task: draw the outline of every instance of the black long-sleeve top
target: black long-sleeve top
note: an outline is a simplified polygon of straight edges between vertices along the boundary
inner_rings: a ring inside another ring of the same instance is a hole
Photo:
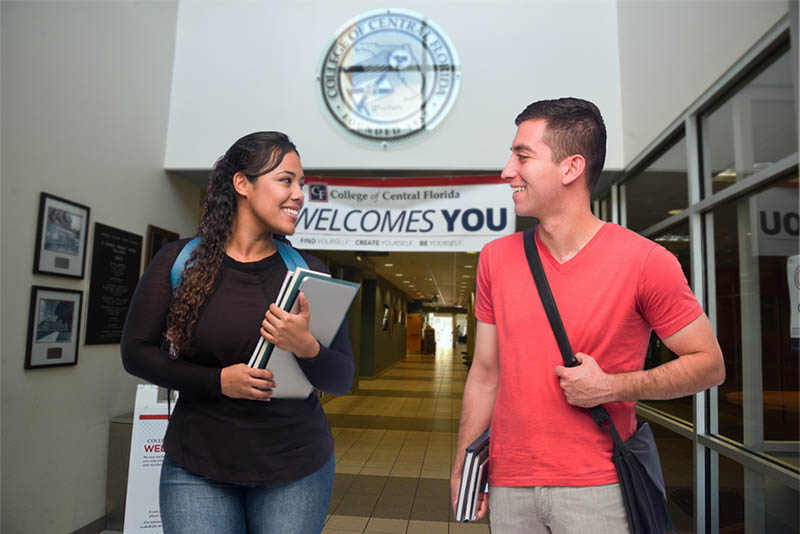
[[[248,362],[258,340],[260,324],[270,303],[275,301],[287,270],[278,252],[257,262],[242,263],[225,256],[215,288],[203,305],[194,332],[191,349],[173,360],[162,346],[172,291],[169,273],[177,255],[188,240],[180,240],[166,245],[151,262],[138,284],[127,315],[121,341],[122,361],[127,371],[156,385],[178,390],[180,394],[169,423],[164,443],[167,458],[188,470],[221,482],[271,484],[298,479],[319,469],[333,453],[333,442],[327,420],[315,392],[305,400],[273,399],[269,402],[229,398],[221,394],[220,377],[222,367]],[[346,394],[351,387],[354,369],[352,351],[345,321],[328,349],[320,345],[320,353],[313,359],[298,359],[299,365],[315,388],[334,394]],[[325,265],[313,256],[302,254],[311,269],[327,272]]]

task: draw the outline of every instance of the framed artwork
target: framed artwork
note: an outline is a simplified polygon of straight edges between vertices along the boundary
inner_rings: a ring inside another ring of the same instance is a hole
[[[33,286],[31,292],[27,345],[24,369],[30,369],[77,364],[82,300],[82,291],[40,286]]]
[[[33,274],[47,274],[82,279],[84,275],[90,208],[77,203],[42,192],[40,198]]]
[[[148,225],[146,234],[145,257],[145,268],[160,249],[169,242],[179,239],[179,234],[153,225]]]
[[[382,330],[387,331],[389,330],[390,321],[389,312],[389,307],[386,305],[384,305],[383,315],[382,320]]]

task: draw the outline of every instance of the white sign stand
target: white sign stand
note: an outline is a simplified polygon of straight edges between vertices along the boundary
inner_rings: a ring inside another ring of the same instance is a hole
[[[123,533],[128,534],[142,533],[153,534],[163,534],[159,508],[159,482],[162,462],[164,457],[163,442],[168,422],[168,404],[166,400],[158,402],[158,386],[141,383],[137,389],[133,423]]]

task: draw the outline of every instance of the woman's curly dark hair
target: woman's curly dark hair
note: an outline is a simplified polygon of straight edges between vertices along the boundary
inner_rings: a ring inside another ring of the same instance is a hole
[[[191,347],[194,327],[198,319],[200,310],[206,298],[213,290],[223,261],[237,209],[237,194],[233,186],[233,175],[241,171],[252,183],[260,176],[273,170],[280,164],[287,153],[297,151],[296,147],[284,133],[268,131],[249,134],[236,141],[216,163],[210,175],[209,184],[197,233],[201,240],[184,267],[181,284],[176,288],[166,321],[166,337],[170,344],[170,356],[174,358]]]

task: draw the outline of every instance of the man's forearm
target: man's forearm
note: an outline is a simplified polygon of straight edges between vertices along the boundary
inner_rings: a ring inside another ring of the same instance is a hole
[[[490,425],[496,399],[497,387],[496,382],[492,384],[481,380],[471,372],[465,385],[458,435],[458,444],[453,469],[454,473],[461,471],[466,447],[480,435]]]
[[[725,376],[721,355],[713,353],[697,353],[684,355],[652,369],[611,375],[613,394],[612,401],[664,400],[687,396],[721,384]]]

